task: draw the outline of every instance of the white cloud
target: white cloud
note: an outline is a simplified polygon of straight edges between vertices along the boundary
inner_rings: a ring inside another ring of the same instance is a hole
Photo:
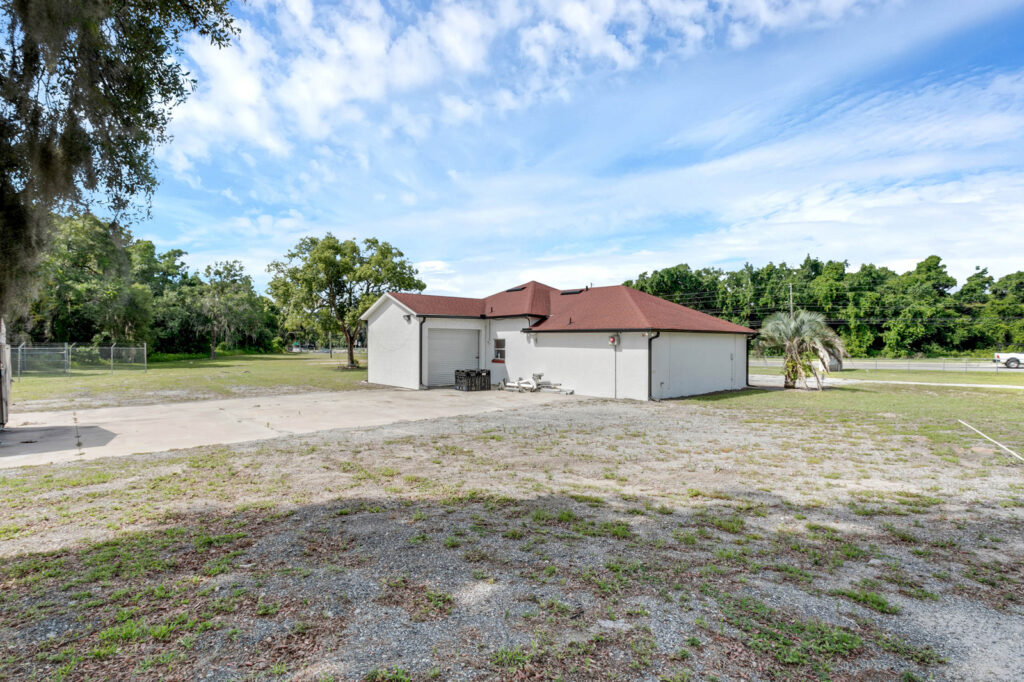
[[[737,46],[747,46],[765,32],[832,23],[883,0],[728,0],[720,3],[707,0],[503,0],[491,4],[463,0],[439,0],[422,10],[411,7],[391,13],[377,0],[362,0],[337,6],[314,5],[311,0],[284,0],[281,4],[256,7],[268,24],[240,20],[241,35],[230,48],[218,51],[197,36],[187,41],[186,56],[199,77],[200,90],[178,111],[173,128],[177,141],[161,156],[182,177],[197,160],[208,161],[212,151],[229,152],[240,144],[250,144],[276,155],[286,154],[307,139],[324,140],[341,129],[365,121],[377,103],[386,111],[397,105],[413,108],[402,96],[420,88],[448,85],[448,96],[479,104],[469,117],[446,106],[428,115],[457,123],[486,116],[485,104],[500,115],[546,98],[568,99],[571,83],[602,67],[628,71],[639,67],[650,52],[648,42],[657,41],[654,59],[661,61],[670,52],[684,58],[718,35],[728,35]],[[486,98],[479,95],[477,77],[493,73]],[[409,128],[423,134],[431,125],[422,122]],[[496,49],[506,44],[517,45],[518,50]]]
[[[399,91],[428,84],[437,79],[443,73],[440,58],[426,33],[418,27],[413,26],[406,29],[392,44],[388,54],[389,62],[388,66],[389,82]]]
[[[680,240],[676,246],[682,253],[700,248],[704,258],[711,261],[736,262],[756,257],[759,262],[799,259],[806,252],[822,258],[849,260],[854,267],[865,261],[901,269],[934,253],[943,257],[953,275],[962,280],[978,265],[988,265],[993,272],[1004,273],[1019,270],[1024,250],[1009,244],[1005,249],[993,250],[990,239],[994,235],[1007,234],[1024,219],[1024,173],[985,173],[959,180],[914,187],[893,186],[874,193],[835,188],[818,188],[779,207],[768,215],[747,217],[724,229]],[[803,251],[795,253],[797,243]]]
[[[565,38],[565,34],[553,24],[547,21],[543,21],[536,25],[526,28],[520,32],[520,50],[528,57],[542,70],[546,70],[551,64],[553,53],[563,42]]]
[[[633,68],[638,62],[639,56],[622,44],[609,30],[608,24],[617,16],[615,0],[603,0],[605,1],[588,3],[573,1],[562,4],[557,13],[558,19],[572,35],[577,49],[587,57],[611,59],[618,68]],[[639,50],[642,45],[642,40],[633,41]]]
[[[205,211],[178,212],[170,201],[161,205],[180,236],[163,240],[204,255],[244,253],[254,262],[279,256],[303,234],[327,230],[388,239],[425,264],[444,263],[429,275],[430,286],[477,295],[533,276],[559,286],[619,281],[645,270],[684,261],[699,265],[815,255],[900,263],[934,252],[954,259],[957,273],[975,261],[999,268],[1024,259],[1013,247],[994,252],[971,232],[1019,229],[1024,155],[1024,72],[955,75],[948,71],[879,92],[868,79],[872,69],[994,12],[1006,1],[904,3],[847,0],[502,0],[438,0],[425,6],[364,0],[337,5],[267,4],[259,22],[245,18],[239,43],[221,52],[190,41],[187,55],[201,85],[193,99],[176,113],[174,145],[160,153],[163,161],[208,200]],[[787,31],[793,40],[762,40]],[[486,266],[466,255],[494,257]]]
[[[431,128],[431,121],[429,117],[421,114],[415,114],[403,105],[392,105],[390,125],[394,128],[402,131],[406,134],[415,139],[421,139],[427,136]]]
[[[1019,160],[1024,151],[1024,72],[971,77],[943,85],[924,83],[905,91],[835,103],[816,117],[787,127],[787,136],[706,161],[603,177],[562,173],[524,172],[459,176],[458,189],[466,195],[458,206],[419,210],[374,224],[374,229],[405,236],[419,231],[452,234],[452,249],[433,244],[430,251],[442,257],[491,243],[522,245],[505,260],[536,264],[531,268],[510,268],[506,275],[516,282],[526,273],[566,286],[581,278],[603,284],[633,276],[643,270],[684,261],[699,265],[799,258],[808,252],[822,257],[897,264],[936,253],[948,258],[955,275],[964,276],[978,263],[1014,271],[1024,259],[1024,244],[994,254],[988,235],[1014,233],[1024,218],[1024,171]],[[534,244],[590,239],[618,245],[615,252],[549,259],[550,254]],[[666,237],[655,256],[629,236],[650,227],[676,223],[685,236]],[[697,217],[722,227],[693,229]],[[482,277],[480,287],[493,288],[495,277]],[[951,172],[964,177],[949,181]]]
[[[497,30],[496,23],[493,18],[473,8],[453,2],[445,4],[429,22],[431,38],[448,64],[458,70],[468,72],[482,71],[486,69],[490,43]]]
[[[288,153],[289,144],[281,133],[276,114],[268,100],[262,74],[273,69],[276,57],[269,43],[245,21],[239,21],[241,35],[229,49],[218,49],[197,36],[186,39],[185,52],[202,74],[202,87],[175,114],[171,129],[176,141],[169,147],[161,150],[160,157],[168,162],[172,170],[183,176],[192,168],[194,159],[209,159],[215,146],[219,152],[242,141],[258,146],[275,155]]]
[[[301,27],[308,28],[312,22],[314,12],[313,7],[312,0],[285,0],[285,4],[289,11]]]
[[[443,115],[447,122],[454,124],[460,124],[467,121],[474,121],[479,122],[482,115],[482,107],[480,103],[467,101],[458,96],[442,95],[440,98],[444,114]]]
[[[438,260],[424,261],[415,263],[414,265],[421,275],[426,276],[443,275],[454,274],[455,271],[449,262]]]

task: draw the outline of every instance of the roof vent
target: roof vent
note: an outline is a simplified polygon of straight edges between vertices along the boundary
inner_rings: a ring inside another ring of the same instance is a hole
[[[515,292],[525,290],[526,286],[517,286],[519,287],[515,287],[507,289],[506,288],[506,293]]]
[[[560,291],[560,295],[573,295],[582,293],[585,290],[581,289],[572,289],[568,290]]]

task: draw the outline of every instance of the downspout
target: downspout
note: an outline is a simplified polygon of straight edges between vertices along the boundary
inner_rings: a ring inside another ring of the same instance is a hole
[[[621,343],[621,332],[615,332],[618,342],[612,345],[613,355],[613,398],[618,399],[617,390],[617,360],[618,348]]]
[[[422,380],[423,358],[423,327],[426,320],[425,316],[419,316],[419,341],[418,345],[419,349],[418,358],[418,384],[420,390],[426,387]]]
[[[660,331],[648,336],[648,400],[659,401],[661,400],[653,398],[653,366],[652,345],[654,340],[660,337],[661,333]]]
[[[747,334],[746,339],[746,351],[745,374],[745,386],[748,387],[750,386],[749,379],[749,362],[750,348],[751,336]]]

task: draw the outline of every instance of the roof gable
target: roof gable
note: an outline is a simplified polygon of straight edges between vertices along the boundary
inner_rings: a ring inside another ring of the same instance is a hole
[[[549,317],[530,329],[534,331],[615,331],[622,330],[685,331],[754,334],[753,330],[733,323],[622,285],[584,289],[576,293],[560,295],[552,298],[552,311]]]
[[[547,317],[550,312],[552,294],[559,290],[535,281],[531,281],[492,295],[484,299],[484,314],[489,317],[527,316]]]

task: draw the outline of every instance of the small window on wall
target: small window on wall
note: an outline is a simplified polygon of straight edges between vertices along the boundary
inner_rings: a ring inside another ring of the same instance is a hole
[[[503,362],[505,359],[505,339],[499,338],[494,340],[494,355],[493,360]]]

